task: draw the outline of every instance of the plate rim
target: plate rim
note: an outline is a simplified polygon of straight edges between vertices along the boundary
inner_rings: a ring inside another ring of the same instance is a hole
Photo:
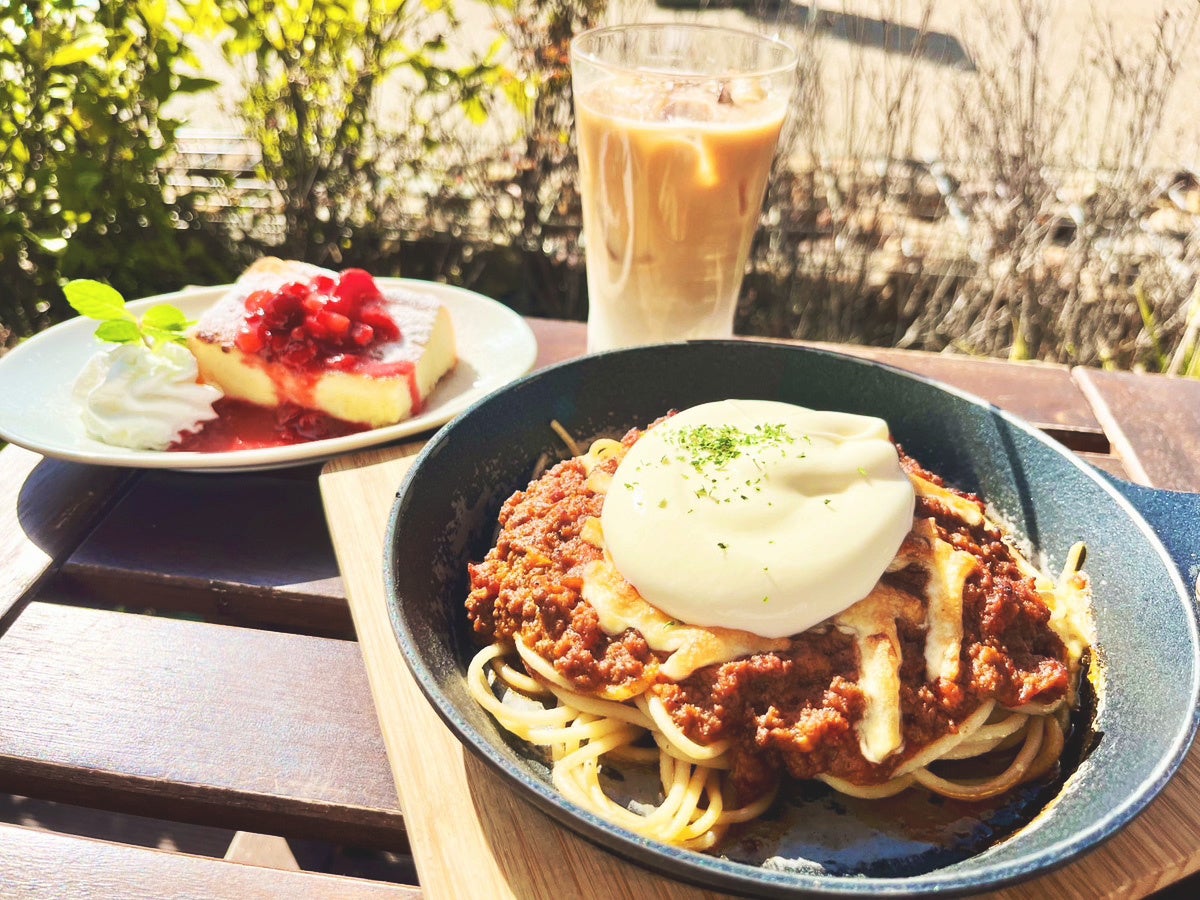
[[[693,884],[711,886],[712,869],[721,870],[721,889],[757,895],[763,892],[808,892],[817,896],[924,896],[931,893],[960,894],[1001,888],[1065,866],[1112,837],[1143,812],[1180,768],[1196,737],[1200,716],[1200,618],[1194,604],[1187,603],[1188,589],[1172,555],[1142,513],[1103,472],[1081,460],[1031,423],[968,391],[894,365],[829,349],[776,342],[743,342],[735,341],[692,341],[687,344],[772,345],[790,352],[833,357],[872,369],[881,369],[946,392],[992,413],[1062,457],[1120,506],[1163,563],[1186,617],[1193,664],[1191,683],[1186,686],[1191,712],[1169,737],[1168,750],[1109,814],[1044,847],[1010,860],[986,860],[982,867],[960,872],[955,866],[907,877],[809,875],[773,870],[708,855],[698,864],[695,853],[645,839],[610,823],[558,793],[550,784],[514,769],[496,755],[488,740],[463,719],[457,705],[437,691],[438,675],[429,666],[402,614],[392,575],[400,561],[392,534],[407,493],[418,477],[424,460],[435,456],[454,431],[451,427],[435,436],[417,455],[397,490],[389,517],[384,554],[385,587],[393,635],[424,698],[461,743],[505,781],[519,785],[519,795],[586,841],[633,864]],[[582,362],[584,357],[556,363],[495,389],[456,417],[455,424],[498,395]],[[1005,844],[1005,840],[975,855],[982,856]],[[592,357],[628,352],[616,349]]]
[[[536,362],[538,347],[535,333],[521,315],[500,301],[463,287],[421,279],[382,276],[375,279],[380,285],[428,292],[449,303],[487,311],[502,323],[501,333],[514,343],[514,353],[506,354],[498,381],[469,386],[439,401],[435,397],[435,404],[419,415],[391,425],[332,438],[280,446],[212,452],[135,450],[108,445],[87,436],[80,425],[80,437],[89,444],[85,447],[66,446],[56,441],[45,441],[0,421],[0,439],[47,457],[81,464],[216,474],[293,467],[322,461],[331,457],[435,430],[488,394],[529,373]],[[77,338],[75,334],[99,324],[78,315],[25,339],[0,358],[0,385],[6,377],[6,366],[22,365],[29,354],[40,352],[55,341]],[[234,286],[229,285],[195,286],[129,301],[128,308],[135,313],[161,303],[193,305],[210,296],[213,303]],[[464,355],[460,337],[458,360],[469,364],[480,355],[477,349]],[[77,369],[68,375],[72,381],[88,358],[81,355]],[[487,375],[486,367],[478,369],[480,378]],[[104,346],[96,341],[96,351]]]

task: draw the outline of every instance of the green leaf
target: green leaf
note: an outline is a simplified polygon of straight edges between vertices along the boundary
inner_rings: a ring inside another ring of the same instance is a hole
[[[151,346],[157,346],[164,343],[183,342],[183,336],[181,331],[176,331],[151,327],[143,325],[139,332],[142,338]]]
[[[102,34],[89,34],[78,38],[70,43],[56,50],[47,63],[48,68],[66,66],[94,58],[104,51],[107,47],[107,41]]]
[[[28,163],[30,158],[28,150],[20,137],[16,137],[11,141],[9,152],[13,159],[22,166]]]
[[[163,27],[167,19],[168,7],[167,0],[143,0],[139,5],[146,20],[152,31],[158,31]]]
[[[33,235],[34,240],[43,251],[52,255],[60,255],[67,249],[67,243],[66,239],[60,236],[55,236]]]
[[[470,97],[462,100],[462,106],[469,120],[476,125],[481,125],[487,122],[488,118],[488,114],[485,106],[479,98],[475,97]]]
[[[62,289],[69,304],[81,315],[102,321],[117,320],[126,320],[133,323],[135,318],[125,310],[125,300],[118,291],[110,286],[91,279],[79,279],[68,282]]]
[[[142,316],[142,325],[144,329],[171,332],[180,332],[189,325],[186,317],[179,309],[168,304],[161,304],[153,307]]]
[[[113,288],[98,281],[83,279],[69,282],[62,288],[69,303],[79,314],[102,321],[94,334],[101,340],[118,343],[131,343],[142,342],[152,347],[162,343],[185,343],[185,331],[191,324],[181,310],[168,304],[160,304],[148,309],[140,321],[128,310],[120,293]]]
[[[97,328],[95,334],[98,339],[118,343],[138,343],[141,339],[141,333],[135,321],[120,319],[115,319],[102,322]]]

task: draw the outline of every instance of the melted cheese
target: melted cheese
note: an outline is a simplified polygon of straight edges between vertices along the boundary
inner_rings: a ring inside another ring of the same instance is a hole
[[[980,567],[977,558],[969,553],[955,548],[938,537],[934,520],[928,519],[915,524],[914,530],[922,533],[932,550],[932,564],[929,568],[926,595],[927,604],[925,657],[927,677],[931,682],[941,678],[956,682],[959,676],[962,635],[963,591],[967,578]]]
[[[903,745],[901,726],[900,689],[901,650],[896,622],[899,617],[915,624],[924,621],[924,609],[916,597],[884,584],[879,584],[868,596],[834,618],[835,625],[854,636],[859,655],[859,688],[864,696],[865,708],[857,727],[861,752],[866,760],[879,764]]]
[[[587,453],[579,457],[587,473],[586,483],[588,488],[596,493],[605,494],[609,491],[612,481],[612,474],[598,467],[604,462],[615,457],[619,459],[624,456],[626,448],[620,442],[610,439],[600,439],[592,443]]]
[[[898,619],[926,627],[925,650],[926,676],[931,682],[941,678],[956,680],[960,672],[963,590],[967,579],[979,568],[977,558],[939,539],[934,519],[917,520],[898,557],[905,565],[916,565],[927,571],[925,602],[899,589],[881,584],[866,598],[833,619],[836,626],[854,636],[859,655],[859,686],[865,701],[864,713],[857,725],[860,749],[865,759],[878,764],[903,747],[900,696],[901,647],[896,623]]]
[[[966,579],[979,568],[976,558],[940,539],[933,519],[916,520],[896,558],[904,563],[891,570],[914,564],[927,571],[926,602],[890,584],[877,584],[869,595],[832,619],[834,625],[854,638],[859,660],[858,686],[864,698],[864,712],[856,726],[861,754],[870,762],[881,763],[903,747],[900,700],[902,653],[896,620],[926,627],[925,658],[928,679],[958,679],[962,636],[962,596]],[[601,628],[612,637],[630,628],[641,633],[653,651],[671,654],[657,671],[648,667],[640,681],[604,692],[608,699],[625,699],[643,692],[658,674],[674,682],[684,679],[700,668],[754,654],[787,650],[787,639],[766,639],[742,630],[698,626],[677,622],[647,602],[605,558],[588,564],[583,571],[583,598],[596,610]],[[598,547],[605,547],[601,521],[591,517],[583,524],[583,538]]]
[[[971,527],[976,527],[984,523],[984,515],[980,505],[917,475],[913,474],[910,478],[918,496],[938,502],[945,509]]]
[[[600,626],[607,634],[615,636],[630,628],[639,632],[653,651],[670,654],[658,671],[671,681],[682,681],[701,667],[729,661],[753,654],[784,650],[791,643],[786,639],[766,639],[745,631],[715,627],[698,627],[675,621],[651,605],[622,577],[608,559],[592,561],[584,567],[582,596],[598,613]],[[647,671],[642,682],[648,682],[655,674]],[[640,692],[630,687],[630,696]]]
[[[911,526],[915,500],[913,485],[902,469],[886,423],[877,418],[756,400],[727,400],[689,408],[648,428],[623,456],[608,487],[602,515],[606,545],[616,567],[646,600],[672,617],[696,625],[747,630],[767,638],[789,637],[814,626],[866,596],[894,557]]]

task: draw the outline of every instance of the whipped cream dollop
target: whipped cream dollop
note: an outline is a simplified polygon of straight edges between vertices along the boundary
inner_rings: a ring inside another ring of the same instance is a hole
[[[605,545],[617,570],[650,604],[685,624],[742,629],[770,639],[798,634],[847,608],[870,593],[912,527],[915,499],[912,483],[903,471],[886,422],[878,418],[815,410],[773,401],[727,400],[689,408],[646,430],[620,462],[607,493],[601,519]]]
[[[82,420],[89,435],[108,444],[132,449],[165,450],[183,433],[193,431],[216,416],[212,403],[224,396],[218,388],[198,382],[198,369],[195,357],[185,346],[177,343],[162,343],[153,349],[141,343],[119,345],[94,355],[77,378],[73,388],[73,396],[82,407]]]

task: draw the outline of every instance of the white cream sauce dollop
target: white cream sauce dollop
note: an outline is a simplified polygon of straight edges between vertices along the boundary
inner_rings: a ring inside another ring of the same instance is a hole
[[[195,357],[184,345],[167,342],[152,349],[142,343],[118,345],[94,355],[76,379],[72,396],[82,407],[82,419],[88,435],[111,445],[134,449],[165,450],[183,433],[194,430],[217,415],[211,405],[224,395],[218,388],[198,382],[198,368]]]
[[[689,408],[647,430],[625,455],[611,482],[601,516],[604,543],[618,572],[652,605],[685,624],[742,629],[770,639],[797,634],[848,608],[871,591],[912,527],[915,499],[913,485],[901,468],[886,422],[878,418],[809,409],[774,401],[726,400]]]

